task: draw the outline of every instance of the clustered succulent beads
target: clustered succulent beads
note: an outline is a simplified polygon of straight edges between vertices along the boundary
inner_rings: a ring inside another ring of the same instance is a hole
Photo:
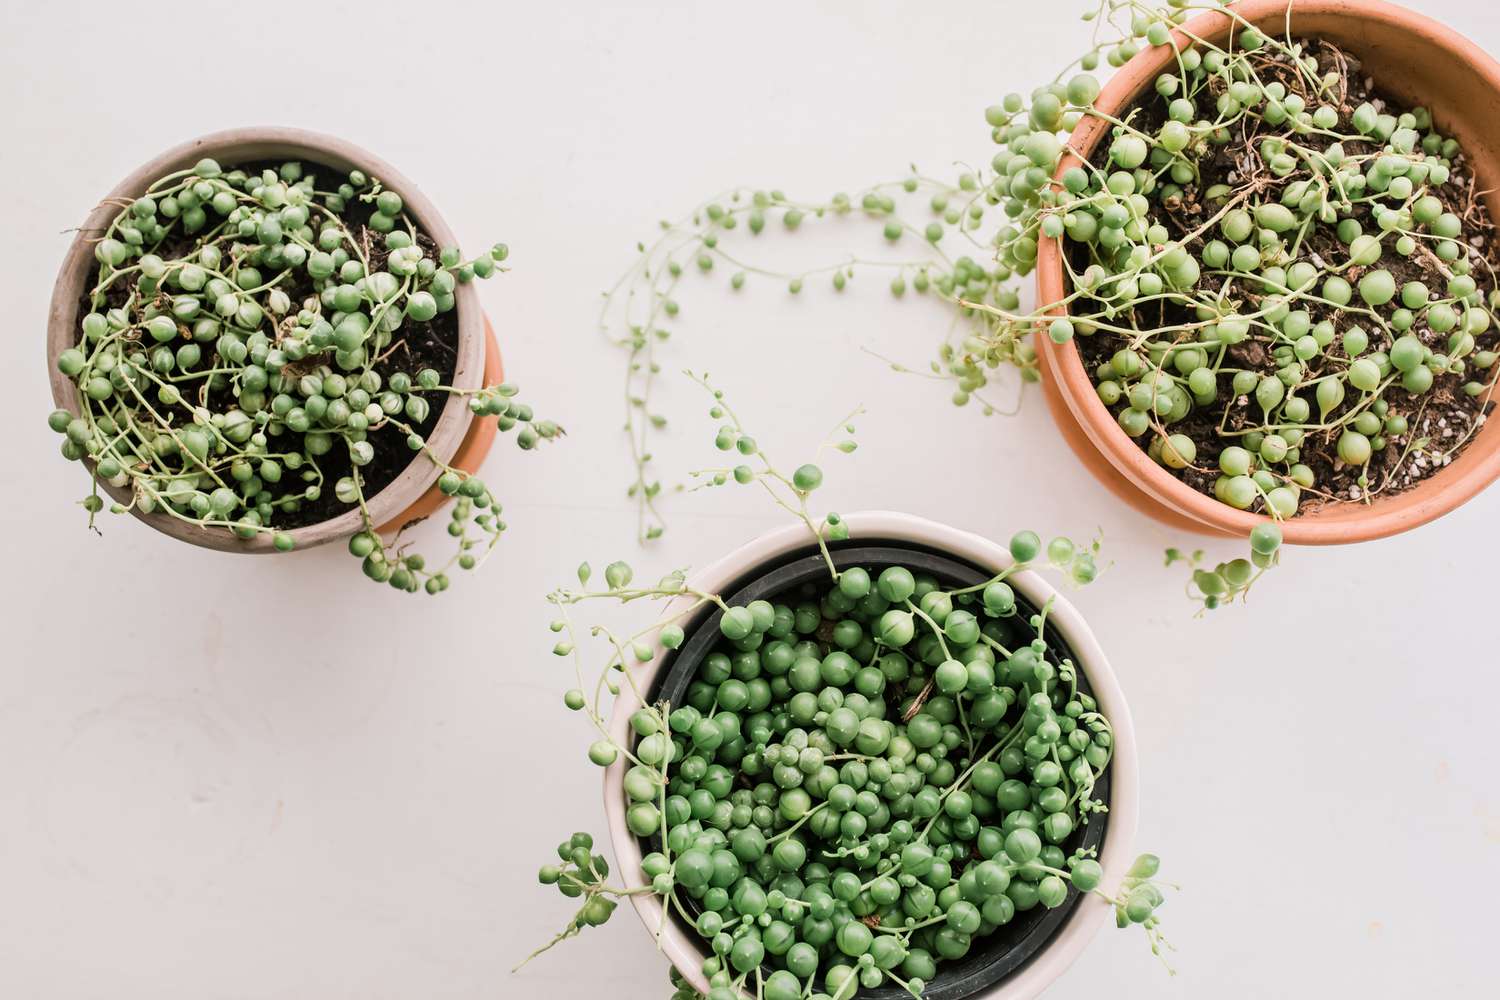
[[[80,412],[56,411],[50,419],[68,459],[89,461],[97,478],[129,492],[130,500],[110,505],[116,513],[136,508],[206,528],[229,529],[244,539],[269,533],[280,551],[294,545],[282,523],[331,491],[340,506],[359,509],[365,526],[348,545],[370,577],[405,591],[446,589],[450,567],[472,568],[491,549],[504,527],[498,502],[483,481],[450,466],[429,448],[423,430],[449,395],[463,396],[476,419],[494,419],[526,449],[561,432],[552,422],[537,421],[509,383],[458,390],[430,366],[409,372],[398,367],[407,330],[454,310],[456,284],[492,275],[508,254],[503,243],[467,262],[452,248],[436,249],[405,212],[401,195],[358,169],[321,190],[319,168],[293,161],[259,170],[230,169],[208,159],[160,179],[120,211],[94,243],[98,282],[88,289],[78,342],[55,361],[79,389]],[[369,517],[364,474],[382,447],[402,450],[401,466],[423,455],[440,469],[439,487],[457,498],[449,527],[457,552],[444,566],[428,566],[422,556],[382,541]],[[105,506],[96,485],[84,504],[91,518]]]
[[[764,1000],[848,1000],[860,987],[891,983],[919,998],[942,969],[1028,910],[1063,906],[1075,892],[1096,892],[1114,904],[1120,926],[1144,925],[1154,951],[1163,948],[1155,910],[1163,901],[1156,857],[1143,855],[1109,892],[1094,850],[1078,846],[1081,830],[1107,810],[1095,791],[1114,751],[1110,723],[1079,683],[1078,667],[1048,638],[1048,607],[1028,612],[1007,581],[1020,570],[1048,564],[1079,585],[1095,578],[1097,548],[1022,532],[1010,542],[1015,565],[974,586],[950,588],[902,566],[838,568],[827,543],[848,535],[837,514],[816,522],[807,512],[807,497],[823,483],[817,465],[779,473],[715,391],[716,445],[739,450],[748,463],[701,473],[709,483],[760,485],[812,530],[831,576],[827,586],[738,606],[694,588],[677,572],[653,586],[635,584],[628,564],[610,563],[603,588],[589,590],[590,568],[580,567],[580,588],[555,591],[557,655],[573,659],[578,682],[564,702],[587,716],[599,735],[587,755],[599,767],[626,761],[627,827],[647,844],[639,890],[614,886],[589,834],[574,834],[539,872],[539,881],[582,903],[574,917],[548,947],[607,920],[621,898],[650,891],[702,937],[709,1000],[749,995]],[[705,658],[681,705],[650,703],[638,686],[634,668],[685,642],[684,625],[717,609],[719,646]],[[592,602],[627,603],[643,599],[671,602],[661,619],[629,636],[595,625],[610,654],[596,679],[587,677],[571,609]],[[644,705],[631,718],[632,741],[622,746],[608,733],[605,699],[626,685]],[[674,970],[674,999],[691,1000],[700,993]]]
[[[1427,432],[1422,416],[1438,389],[1485,397],[1493,393],[1495,276],[1483,249],[1486,236],[1449,207],[1473,193],[1454,183],[1458,144],[1436,132],[1425,108],[1406,111],[1349,98],[1350,72],[1342,54],[1320,43],[1281,41],[1243,26],[1224,48],[1201,44],[1179,51],[1174,69],[1156,78],[1154,100],[1113,125],[1105,164],[1071,167],[1037,223],[1038,234],[1087,251],[1069,262],[1074,290],[1064,304],[1071,316],[1050,321],[1051,338],[1104,337],[1116,350],[1094,369],[1100,398],[1117,412],[1119,425],[1165,467],[1210,475],[1213,495],[1230,506],[1290,518],[1310,495],[1321,503],[1366,500],[1448,462],[1479,425],[1480,407],[1471,407],[1465,425]],[[1050,160],[1056,147],[1046,132],[1021,134],[1010,142],[1014,154]],[[1176,429],[1187,417],[1210,413],[1217,453],[1201,453],[1201,442]],[[1354,473],[1353,485],[1339,492],[1319,481],[1309,455]],[[1232,156],[1231,183],[1202,183],[1205,168]],[[1165,18],[1146,23],[1146,44],[1170,45]],[[1395,448],[1377,479],[1368,472],[1372,458]]]

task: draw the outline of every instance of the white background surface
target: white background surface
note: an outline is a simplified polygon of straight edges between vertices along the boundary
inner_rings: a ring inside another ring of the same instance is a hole
[[[781,520],[758,496],[728,493],[671,500],[673,530],[655,549],[636,550],[620,434],[620,359],[595,333],[596,301],[656,222],[733,183],[777,186],[810,197],[991,154],[982,108],[1051,74],[1084,40],[1073,3],[476,4],[462,17],[453,4],[89,5],[4,1],[0,48],[3,201],[8,518],[0,702],[0,997],[155,1000],[665,996],[665,966],[629,911],[512,977],[509,967],[568,918],[566,901],[534,885],[534,870],[568,831],[603,828],[597,774],[584,759],[584,721],[563,711],[543,596],[583,559],[631,558],[643,576],[707,560]],[[1292,551],[1245,607],[1194,620],[1161,548],[1192,543],[1114,504],[1066,452],[1034,391],[1019,417],[987,419],[949,406],[943,386],[890,372],[861,346],[923,365],[946,324],[935,305],[890,301],[878,280],[789,299],[775,286],[731,299],[719,278],[689,290],[669,364],[714,370],[764,442],[792,466],[842,413],[863,401],[860,454],[827,462],[829,506],[901,508],[1003,538],[1020,527],[1085,537],[1102,527],[1111,571],[1077,597],[1127,685],[1142,745],[1143,821],[1139,839],[1186,888],[1163,910],[1180,974],[1170,980],[1134,934],[1103,933],[1051,998],[1480,995],[1493,987],[1494,892],[1500,887],[1500,793],[1495,786],[1494,533],[1500,490],[1411,536],[1343,551]],[[167,144],[228,125],[266,122],[337,132],[391,160],[423,186],[470,248],[508,240],[515,270],[481,288],[514,380],[571,435],[538,455],[499,445],[484,471],[506,502],[512,530],[485,571],[436,600],[373,587],[336,547],[274,559],[225,556],[170,543],[133,521],[105,519],[102,539],[84,530],[82,473],[57,458],[42,352],[47,297],[71,227],[117,179]],[[678,426],[659,450],[665,472],[715,460],[699,397],[678,379],[664,404]],[[1432,0],[1421,7],[1499,51],[1500,22],[1484,0]],[[881,241],[857,222],[833,235],[859,251]]]

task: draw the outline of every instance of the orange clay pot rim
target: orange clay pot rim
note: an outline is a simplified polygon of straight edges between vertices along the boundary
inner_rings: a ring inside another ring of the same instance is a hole
[[[451,466],[471,475],[477,473],[491,450],[498,431],[497,422],[491,419],[476,419],[471,421],[465,436],[449,462]],[[379,525],[375,530],[381,533],[399,531],[436,513],[452,500],[434,483],[424,494],[387,524]],[[503,360],[493,328],[487,316],[483,319],[485,351],[483,385],[490,386],[504,381]]]
[[[82,224],[61,265],[49,311],[47,339],[47,362],[55,405],[76,413],[79,407],[77,387],[56,369],[55,357],[76,341],[80,289],[95,271],[89,238],[107,225],[119,208],[109,203],[136,196],[158,178],[208,155],[234,165],[236,161],[281,157],[309,159],[340,170],[356,166],[403,195],[406,213],[440,246],[457,245],[457,239],[433,203],[407,177],[384,160],[348,140],[312,131],[278,126],[244,126],[207,134],[165,149],[131,172],[102,199]],[[457,356],[452,384],[459,389],[478,389],[484,366],[484,319],[473,282],[456,286]],[[141,521],[171,537],[203,547],[238,553],[276,553],[268,531],[244,540],[225,527],[201,527],[160,512],[146,513],[134,507],[131,512]],[[417,502],[438,478],[439,467],[420,451],[394,479],[366,503],[372,525],[388,523]],[[465,400],[450,393],[426,442],[434,454],[446,463],[458,449],[473,418]],[[351,536],[365,526],[359,510],[352,509],[323,521],[288,530],[296,550]],[[130,490],[99,482],[100,487],[123,504],[131,500]]]
[[[1159,503],[1201,523],[1206,531],[1243,536],[1269,518],[1231,507],[1187,485],[1154,463],[1119,427],[1095,391],[1074,343],[1056,345],[1041,330],[1036,337],[1039,352],[1049,352],[1060,394],[1096,449],[1137,487]],[[1285,540],[1295,544],[1333,544],[1363,541],[1389,536],[1435,519],[1473,498],[1500,475],[1500,447],[1485,455],[1467,449],[1442,471],[1442,489],[1434,500],[1401,505],[1400,496],[1377,500],[1353,513],[1343,508],[1327,508],[1280,522]],[[1470,65],[1500,94],[1500,65],[1472,42],[1442,24],[1406,8],[1379,0],[1361,0],[1356,10],[1345,0],[1243,0],[1226,12],[1212,11],[1193,18],[1173,33],[1178,47],[1192,44],[1195,38],[1216,42],[1245,22],[1268,28],[1273,20],[1294,13],[1336,13],[1406,32],[1417,31],[1435,47]],[[1171,48],[1146,48],[1120,69],[1102,89],[1095,106],[1111,114],[1132,104],[1174,57]],[[1060,182],[1063,172],[1087,159],[1112,126],[1102,119],[1087,115],[1071,135],[1055,176]],[[1043,304],[1063,298],[1060,239],[1041,241],[1037,276]],[[1056,283],[1050,290],[1040,287],[1050,279]],[[1058,305],[1052,312],[1065,315],[1066,308]]]

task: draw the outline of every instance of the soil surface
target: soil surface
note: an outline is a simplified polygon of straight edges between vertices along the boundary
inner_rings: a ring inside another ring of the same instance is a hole
[[[1495,404],[1487,393],[1471,398],[1462,388],[1471,379],[1492,384],[1494,372],[1477,372],[1472,366],[1464,374],[1438,374],[1430,391],[1415,396],[1395,383],[1383,392],[1392,412],[1408,416],[1409,432],[1387,438],[1387,447],[1373,453],[1366,470],[1346,465],[1336,457],[1337,431],[1309,433],[1302,442],[1299,460],[1313,470],[1316,486],[1302,492],[1301,514],[1329,504],[1358,501],[1405,491],[1447,465],[1461,452]],[[1265,170],[1257,147],[1266,135],[1276,135],[1279,129],[1246,119],[1237,126],[1231,141],[1200,161],[1201,183],[1185,191],[1181,203],[1166,210],[1153,202],[1174,240],[1184,237],[1218,209],[1198,201],[1199,192],[1221,183],[1238,192],[1252,182],[1272,194],[1305,171],[1280,179]],[[1221,423],[1228,431],[1262,423],[1259,407],[1247,396],[1236,397],[1224,408],[1229,387],[1221,383],[1220,400],[1210,407],[1196,407],[1168,431],[1190,436],[1199,450],[1196,467],[1168,471],[1210,497],[1218,474],[1214,458],[1232,439],[1219,435]],[[1471,165],[1462,152],[1453,160],[1448,183],[1430,192],[1461,219],[1479,295],[1486,301],[1496,284],[1490,267],[1500,266],[1495,225],[1475,186]],[[1380,111],[1398,115],[1410,109],[1385,95],[1353,56],[1320,39],[1301,39],[1305,51],[1317,57],[1321,73],[1338,72],[1343,85],[1337,132],[1357,134],[1351,122],[1354,109],[1368,100]],[[1448,284],[1440,261],[1420,244],[1414,256],[1402,257],[1388,244],[1379,263],[1342,273],[1352,286],[1369,270],[1383,267],[1394,276],[1398,289],[1408,281],[1421,280],[1440,297]],[[1365,319],[1340,318],[1341,309],[1303,301],[1314,322],[1331,319],[1338,331],[1333,345],[1309,363],[1305,384],[1348,363],[1340,342],[1344,331],[1358,323],[1370,334],[1369,352],[1389,350],[1390,339]],[[1272,374],[1279,368],[1266,344],[1252,338],[1227,350],[1228,366]],[[1348,257],[1331,226],[1317,225],[1304,242],[1299,258],[1336,262]],[[1075,338],[1084,364],[1091,372],[1125,345],[1118,335],[1102,332]],[[1268,54],[1256,67],[1263,79],[1279,79],[1292,92],[1305,94],[1309,110],[1319,105],[1286,61]],[[1153,93],[1125,113],[1140,130],[1152,133],[1166,121],[1165,101]],[[1181,306],[1168,306],[1141,317],[1142,325],[1162,326],[1193,319]],[[1447,350],[1447,334],[1433,333],[1420,315],[1411,331],[1439,354]],[[1497,349],[1500,329],[1493,327],[1476,339],[1476,351]],[[1380,232],[1368,206],[1359,206],[1354,216],[1368,234]],[[1345,154],[1366,154],[1380,147],[1374,142],[1344,141]],[[1354,393],[1328,416],[1333,420],[1348,412],[1359,394]],[[1109,154],[1107,141],[1094,151],[1092,162],[1102,168]],[[1087,266],[1087,249],[1074,246],[1075,268]],[[1206,241],[1200,237],[1184,240],[1196,257]],[[1206,274],[1197,288],[1215,288],[1222,279]],[[1261,295],[1240,292],[1251,309],[1258,308]],[[1135,439],[1145,451],[1154,435],[1150,433]],[[1357,483],[1362,470],[1369,476],[1367,488]],[[1299,393],[1315,406],[1311,392],[1305,388]],[[1209,240],[1218,236],[1217,226],[1206,234]]]
[[[425,322],[404,321],[394,340],[372,367],[385,383],[398,371],[413,376],[426,367],[438,371],[444,385],[451,384],[457,363],[458,315],[456,308]],[[327,521],[355,508],[334,496],[333,484],[353,469],[346,449],[337,446],[316,460],[326,479],[319,499],[301,502],[296,510],[278,508],[271,524],[279,529],[293,529]],[[360,472],[367,501],[395,480],[412,463],[415,454],[407,445],[405,431],[388,425],[367,432],[375,457]],[[348,202],[342,216],[345,226],[365,248],[373,270],[381,270],[388,255],[382,234],[366,227],[374,207],[356,197]],[[434,429],[448,394],[413,388],[413,392],[429,402],[428,418],[413,427],[425,437]],[[330,191],[345,179],[339,170],[302,159],[305,174],[316,177],[318,191]],[[279,285],[293,301],[293,321],[298,303],[316,295],[310,277],[300,269],[293,280]],[[168,238],[155,252],[168,261],[189,251],[198,243],[195,236],[180,235]],[[224,412],[236,405],[233,393],[226,387],[209,393],[205,402],[215,412]],[[225,173],[238,169],[251,174],[278,167],[281,161],[259,161],[251,163],[223,165]],[[107,309],[124,305],[127,293],[122,282],[108,291]],[[313,369],[321,361],[331,359],[331,354],[314,356],[289,368],[295,372]],[[213,368],[219,360],[211,345],[205,345],[204,358],[196,370]],[[158,410],[177,414],[179,423],[189,423],[192,417],[186,404]],[[425,233],[418,232],[418,243],[434,259],[439,250]],[[93,309],[86,295],[80,299],[80,317]]]

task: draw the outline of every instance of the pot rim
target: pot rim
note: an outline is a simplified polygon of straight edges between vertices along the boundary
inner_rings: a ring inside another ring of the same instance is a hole
[[[1039,574],[1028,570],[1008,578],[1014,589],[1038,606],[1052,600],[1048,621],[1071,648],[1115,734],[1115,755],[1111,764],[1110,818],[1098,858],[1106,871],[1104,890],[1113,892],[1130,863],[1139,807],[1137,743],[1125,695],[1099,644],[1081,614]],[[1014,563],[1006,546],[979,535],[903,512],[866,511],[844,516],[851,543],[861,539],[918,544],[999,572]],[[1022,1000],[1036,996],[1069,967],[1112,913],[1109,905],[1095,894],[1084,894],[1072,916],[1025,966],[977,997],[999,1000]],[[710,593],[720,592],[759,567],[814,544],[805,526],[795,523],[764,533],[689,576],[692,587]],[[605,770],[603,788],[610,840],[621,877],[629,888],[645,888],[639,842],[627,825],[623,782],[627,766],[623,756]],[[708,989],[700,969],[705,953],[674,921],[664,920],[660,898],[651,893],[638,893],[630,899],[649,932],[662,928],[660,947],[672,964],[703,993]],[[630,668],[634,683],[622,686],[609,720],[609,735],[619,745],[628,745],[631,737],[629,718],[642,705],[635,690],[649,691],[664,662],[666,652],[660,650],[649,663]],[[679,613],[691,605],[691,599],[679,598],[667,604],[662,617]]]
[[[454,468],[469,475],[476,475],[486,460],[498,435],[497,421],[486,419],[470,420],[464,436],[447,463]],[[375,530],[382,534],[399,531],[434,514],[453,500],[434,483],[412,504],[401,511],[392,521],[377,526]],[[485,349],[481,384],[488,386],[504,382],[503,360],[495,332],[488,316],[482,318]]]
[[[77,413],[78,388],[56,368],[55,357],[76,342],[81,290],[95,264],[88,237],[104,228],[119,209],[109,202],[135,197],[158,178],[209,155],[231,166],[249,160],[283,157],[305,158],[342,171],[357,167],[402,194],[407,214],[440,246],[457,246],[456,237],[433,203],[405,175],[378,156],[342,138],[308,130],[279,126],[247,126],[212,132],[172,146],[133,170],[91,210],[67,251],[57,277],[48,315],[47,364],[55,406]],[[452,385],[461,389],[479,389],[485,364],[484,319],[473,282],[456,285],[457,357]],[[425,494],[439,476],[438,466],[420,452],[396,478],[367,501],[371,526],[394,521]],[[277,552],[269,532],[242,540],[228,528],[201,528],[161,512],[145,513],[134,507],[131,512],[141,521],[171,537],[203,547],[238,553]],[[432,451],[448,463],[458,449],[473,418],[463,399],[450,393],[427,440]],[[288,530],[295,551],[352,535],[365,526],[357,507],[327,520]],[[107,493],[122,503],[130,501],[130,491],[99,482]]]
[[[1269,517],[1232,508],[1186,484],[1153,462],[1134,440],[1125,435],[1097,395],[1074,342],[1057,346],[1040,330],[1033,337],[1038,352],[1056,375],[1054,382],[1061,400],[1096,452],[1153,506],[1187,519],[1198,532],[1243,537]],[[1308,545],[1347,544],[1390,536],[1422,525],[1463,505],[1500,476],[1500,446],[1481,453],[1472,442],[1448,467],[1409,490],[1373,501],[1370,505],[1348,503],[1279,521],[1286,543]],[[1379,0],[1242,0],[1233,8],[1239,19],[1219,10],[1200,14],[1172,33],[1178,46],[1190,44],[1191,36],[1218,41],[1243,20],[1264,28],[1283,25],[1288,15],[1334,15],[1420,37],[1424,44],[1472,68],[1494,94],[1500,95],[1500,64],[1459,33],[1415,11]],[[1173,56],[1170,47],[1155,47],[1139,52],[1106,83],[1094,105],[1110,115],[1134,103]],[[1060,239],[1041,239],[1037,267],[1038,309],[1065,298]],[[1087,114],[1069,138],[1055,177],[1060,181],[1063,172],[1087,159],[1112,126],[1102,119]],[[1477,174],[1493,182],[1480,158],[1470,160]],[[1055,306],[1048,314],[1066,314],[1066,306]],[[1497,196],[1491,195],[1491,207],[1500,206]]]

